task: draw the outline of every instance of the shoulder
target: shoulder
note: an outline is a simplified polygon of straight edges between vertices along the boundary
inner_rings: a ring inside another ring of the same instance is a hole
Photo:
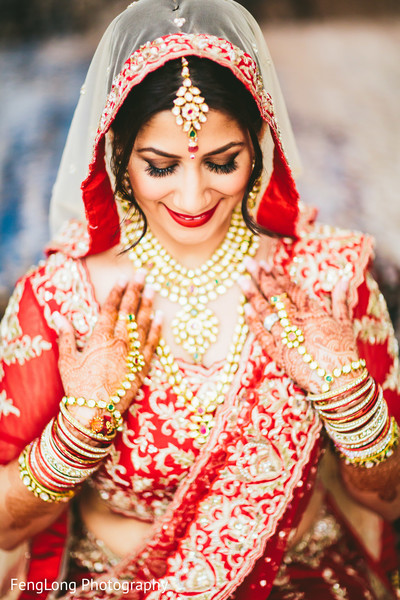
[[[370,236],[360,232],[327,225],[316,222],[301,231],[299,239],[294,241],[286,238],[278,243],[275,258],[275,264],[285,271],[295,281],[313,295],[317,295],[321,298],[330,296],[332,290],[341,278],[345,277],[350,280],[349,289],[349,304],[354,304],[357,299],[357,289],[365,279],[367,271],[373,259],[374,239]]]

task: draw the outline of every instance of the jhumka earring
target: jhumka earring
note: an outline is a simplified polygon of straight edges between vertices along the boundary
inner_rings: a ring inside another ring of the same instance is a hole
[[[251,190],[248,195],[247,204],[250,211],[254,209],[256,205],[257,197],[260,191],[261,187],[261,176],[256,179],[256,180]]]
[[[181,87],[178,89],[172,112],[176,118],[176,122],[179,126],[183,126],[183,131],[188,133],[189,141],[188,150],[190,154],[190,158],[195,159],[195,154],[198,150],[198,132],[201,128],[201,123],[205,123],[207,119],[206,114],[210,109],[201,95],[200,89],[192,85],[187,60],[182,56],[182,70],[181,74],[183,81]]]

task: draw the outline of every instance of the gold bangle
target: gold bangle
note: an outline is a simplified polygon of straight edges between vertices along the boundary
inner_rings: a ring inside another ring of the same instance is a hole
[[[368,453],[362,451],[345,453],[342,449],[340,453],[341,457],[345,460],[346,464],[350,464],[357,467],[371,468],[384,461],[392,455],[399,444],[399,429],[396,421],[394,417],[391,417],[390,428],[388,433],[385,438],[376,444],[372,449],[370,448]]]
[[[346,393],[364,382],[369,375],[367,369],[364,369],[363,373],[357,378],[345,385],[340,388],[337,388],[334,390],[319,394],[316,395],[312,394],[307,394],[307,399],[315,403],[316,402],[324,401]],[[329,403],[324,404],[324,408],[328,408]]]
[[[96,433],[82,425],[77,419],[75,419],[67,409],[62,400],[60,403],[60,411],[65,419],[76,429],[82,433],[86,436],[97,441],[106,442],[111,442],[114,438],[116,434],[116,429],[114,429],[113,434],[107,435]]]
[[[20,474],[20,477],[23,483],[27,488],[30,491],[38,498],[45,502],[68,502],[75,494],[77,490],[74,488],[62,493],[53,491],[42,486],[36,479],[30,470],[27,461],[27,457],[31,447],[30,443],[22,452],[18,458]]]

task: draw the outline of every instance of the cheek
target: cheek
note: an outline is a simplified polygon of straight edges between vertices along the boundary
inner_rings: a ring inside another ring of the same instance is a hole
[[[234,196],[237,195],[243,195],[247,185],[250,174],[246,171],[231,174],[226,176],[226,180],[221,174],[216,182],[217,188],[225,193],[225,194]]]
[[[133,193],[138,202],[150,202],[155,201],[163,197],[170,192],[170,185],[167,180],[169,178],[152,178],[146,173],[141,171],[137,172],[129,170],[129,174]]]

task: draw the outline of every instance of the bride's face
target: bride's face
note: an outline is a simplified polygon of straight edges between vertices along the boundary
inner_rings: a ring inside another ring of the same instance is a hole
[[[198,151],[192,159],[188,151],[188,135],[176,123],[175,118],[170,111],[164,111],[156,114],[140,131],[136,139],[128,166],[128,171],[135,199],[143,210],[151,229],[168,250],[175,253],[188,251],[192,253],[197,248],[204,253],[205,244],[212,252],[223,238],[229,225],[233,208],[242,201],[251,172],[253,149],[248,133],[231,117],[219,111],[211,110],[198,135]]]

